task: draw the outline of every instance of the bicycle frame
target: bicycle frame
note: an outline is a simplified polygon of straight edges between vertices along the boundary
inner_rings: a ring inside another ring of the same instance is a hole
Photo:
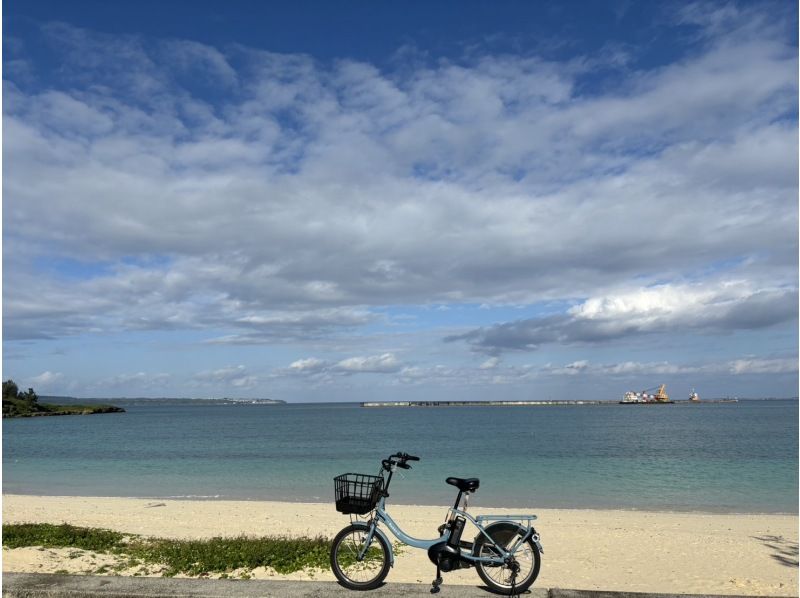
[[[448,512],[448,520],[456,516],[461,516],[471,522],[496,548],[500,554],[495,557],[482,557],[469,554],[461,553],[461,557],[471,562],[481,562],[501,565],[507,559],[529,538],[534,538],[535,543],[539,546],[538,536],[530,523],[536,519],[536,515],[485,515],[474,518],[464,510],[456,507],[449,507]],[[387,512],[385,506],[385,496],[381,496],[376,507],[374,517],[368,522],[369,528],[368,534],[358,558],[362,559],[371,545],[373,538],[376,533],[383,535],[385,540],[385,535],[378,527],[378,523],[384,523],[394,536],[403,543],[412,547],[427,550],[436,544],[447,541],[450,536],[450,530],[446,529],[443,535],[435,539],[419,539],[405,533]],[[496,545],[481,523],[487,521],[506,521],[520,525],[515,520],[527,521],[525,532],[509,550]],[[393,548],[388,540],[390,564],[394,562]]]

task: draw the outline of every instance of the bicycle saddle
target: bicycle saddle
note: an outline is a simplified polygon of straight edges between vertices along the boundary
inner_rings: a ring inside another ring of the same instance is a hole
[[[446,478],[446,483],[453,486],[457,487],[460,491],[465,492],[474,492],[479,488],[480,482],[478,478],[469,478],[465,479],[452,477]]]

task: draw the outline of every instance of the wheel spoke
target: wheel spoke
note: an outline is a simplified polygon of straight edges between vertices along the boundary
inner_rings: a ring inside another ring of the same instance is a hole
[[[389,559],[381,541],[375,536],[360,562],[358,558],[365,545],[367,534],[362,530],[351,530],[345,536],[341,537],[333,549],[333,555],[338,572],[345,578],[340,581],[348,582],[362,586],[373,583],[384,574],[385,564]]]
[[[510,592],[515,586],[519,588],[524,585],[525,589],[534,581],[538,571],[538,561],[532,543],[528,540],[518,547],[513,556],[517,570],[515,576],[512,571],[512,567],[507,563],[500,565],[493,565],[485,563],[478,563],[477,567],[479,574],[487,584],[504,593]],[[519,532],[512,530],[499,530],[491,535],[494,544],[489,543],[488,539],[480,544],[479,556],[486,557],[498,557],[498,548],[508,551],[519,539]]]

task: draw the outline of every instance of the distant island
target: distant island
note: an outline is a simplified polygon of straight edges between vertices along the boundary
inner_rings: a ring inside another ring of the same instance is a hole
[[[123,408],[111,405],[103,404],[84,405],[78,404],[65,405],[61,404],[40,403],[39,398],[35,391],[31,388],[21,393],[12,379],[3,382],[2,389],[2,418],[10,418],[44,416],[73,415],[81,415],[126,412]]]

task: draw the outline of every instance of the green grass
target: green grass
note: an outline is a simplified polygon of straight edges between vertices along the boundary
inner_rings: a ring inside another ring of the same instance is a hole
[[[229,574],[235,570],[244,570],[241,576],[257,567],[270,567],[282,574],[307,569],[328,568],[330,540],[322,537],[311,538],[263,537],[218,537],[202,540],[179,540],[141,537],[102,529],[76,527],[66,524],[3,524],[3,546],[10,548],[29,546],[42,546],[50,548],[73,548],[114,554],[125,560],[130,567],[156,565],[164,568],[163,575],[172,576],[180,573],[193,576],[215,573]]]
[[[110,530],[77,527],[66,524],[59,525],[45,524],[3,524],[3,547],[14,548],[30,546],[39,546],[47,548],[74,548],[99,552],[107,552],[121,545],[124,535]]]
[[[266,537],[254,538],[241,536],[227,538],[219,537],[203,540],[146,539],[132,542],[125,550],[128,554],[146,563],[166,565],[165,575],[185,574],[190,575],[200,575],[212,572],[223,573],[238,569],[250,570],[262,566],[274,568],[278,573],[289,573],[308,568],[328,567],[330,541],[324,538],[300,538]]]

